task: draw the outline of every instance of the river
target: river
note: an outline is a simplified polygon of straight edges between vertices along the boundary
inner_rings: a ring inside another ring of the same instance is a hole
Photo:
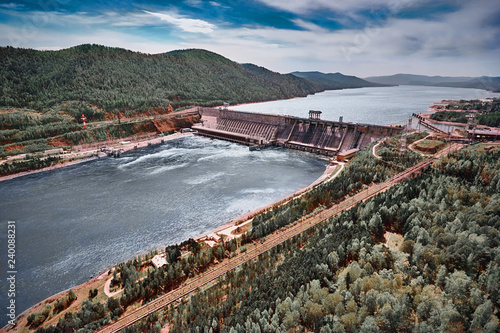
[[[53,294],[84,282],[106,268],[152,249],[164,247],[213,230],[232,219],[282,198],[314,182],[324,172],[327,161],[311,154],[274,148],[258,151],[249,151],[248,147],[232,143],[192,136],[165,142],[162,146],[142,149],[125,154],[120,159],[104,158],[64,168],[25,176],[0,182],[0,222],[2,253],[7,253],[7,221],[16,221],[16,297],[17,313]],[[7,258],[3,255],[1,276],[2,286],[1,308],[6,309],[7,294],[6,271]],[[7,318],[3,314],[1,325],[6,324]]]

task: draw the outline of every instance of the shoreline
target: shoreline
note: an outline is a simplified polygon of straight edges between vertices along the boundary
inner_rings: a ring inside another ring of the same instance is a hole
[[[335,170],[337,165],[341,165],[341,169],[336,174],[343,170],[343,164],[339,164],[335,165],[328,164],[325,169],[322,175],[312,183],[292,193],[269,204],[243,214],[207,233],[193,237],[193,239],[197,241],[211,234],[221,233],[223,231],[238,225],[242,225],[247,223],[254,218],[253,217],[266,211],[270,209],[276,205],[281,205],[295,198],[300,196],[308,191],[331,176]]]
[[[434,123],[444,125],[448,125],[460,127],[464,127],[464,129],[467,125],[466,123],[462,123],[445,121],[440,121],[432,119],[429,117],[433,114],[421,114],[422,118],[424,118],[428,121],[432,123]]]
[[[1,182],[21,177],[33,174],[49,171],[59,169],[65,167],[82,163],[94,160],[100,158],[96,156],[90,156],[88,157],[83,157],[79,159],[76,160],[59,163],[56,164],[51,166],[33,170],[25,171],[4,176],[0,176],[0,182]]]
[[[257,214],[262,213],[276,205],[281,205],[289,201],[306,193],[317,185],[323,182],[334,178],[343,171],[345,164],[332,164],[330,163],[326,165],[324,173],[312,183],[298,190],[293,193],[275,201],[267,205],[241,215],[225,223],[213,230],[192,238],[197,241],[211,234],[221,233],[221,232],[239,225],[245,224],[251,221]],[[58,292],[36,303],[20,313],[16,318],[17,320],[29,313],[33,312],[36,308],[41,306],[48,302],[52,302],[71,289],[80,289],[99,280],[101,280],[107,276],[112,268],[117,264],[107,267],[99,272],[89,279],[81,283],[74,286]],[[0,328],[0,332],[7,332],[14,329],[8,324]],[[128,260],[141,256],[158,249],[150,249],[138,255],[132,256]],[[34,170],[38,172],[47,171],[49,170]],[[340,169],[335,172],[335,171],[339,165]],[[174,138],[169,139],[174,139],[180,137],[179,135]],[[76,162],[84,162],[89,160],[85,160]],[[235,237],[239,237],[242,235],[235,235]]]
[[[0,176],[0,182],[28,175],[57,169],[90,161],[98,159],[106,156],[99,156],[100,150],[96,149],[89,149],[81,152],[71,153],[73,156],[68,159],[75,158],[77,159],[59,162],[57,164],[39,169],[25,171],[4,176]],[[121,152],[125,152],[141,148],[147,147],[150,145],[160,144],[162,140],[167,141],[173,140],[185,136],[194,135],[190,132],[186,133],[175,133],[170,135],[142,141],[133,142],[123,145],[118,145]],[[91,144],[94,145],[99,146],[98,142]],[[81,157],[77,156],[81,153]]]

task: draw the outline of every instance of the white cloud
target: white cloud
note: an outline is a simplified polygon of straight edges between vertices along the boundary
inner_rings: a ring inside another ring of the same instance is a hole
[[[395,10],[402,7],[416,4],[422,2],[422,0],[351,0],[347,1],[317,0],[310,0],[306,1],[302,0],[289,0],[285,1],[279,0],[258,0],[269,6],[298,14],[304,14],[313,11],[326,9],[335,11],[348,12],[355,10],[364,9],[368,10],[373,9],[386,8]]]
[[[7,3],[3,4],[0,4],[0,8],[1,7],[9,9],[16,9],[23,8],[24,6],[23,4],[13,3]]]
[[[228,9],[231,8],[231,7],[223,5],[219,3],[214,1],[210,1],[209,3],[213,6],[215,7],[219,7]]]
[[[161,19],[161,20],[176,26],[181,29],[187,32],[200,33],[208,34],[214,31],[215,25],[199,19],[194,19],[181,17],[172,15],[173,14],[151,12],[149,11],[144,11],[144,12]]]
[[[294,24],[300,27],[310,31],[313,31],[322,33],[327,32],[327,29],[326,29],[315,24],[311,22],[306,21],[302,19],[296,19],[292,20]]]

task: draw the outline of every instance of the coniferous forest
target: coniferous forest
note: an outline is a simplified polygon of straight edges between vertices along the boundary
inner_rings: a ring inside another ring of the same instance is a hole
[[[248,263],[240,270],[226,277],[218,287],[202,292],[168,311],[171,332],[285,332],[289,331],[338,332],[499,332],[500,286],[500,151],[484,152],[468,148],[437,162],[424,174],[394,187],[370,200],[332,219],[308,234],[303,234],[275,248],[255,262]],[[387,231],[404,236],[400,247],[386,246],[381,236]]]
[[[196,49],[176,51],[152,55],[129,51],[124,49],[87,44],[57,51],[40,51],[7,47],[0,47],[0,107],[24,107],[40,110],[68,101],[83,101],[97,106],[105,111],[122,110],[131,110],[144,111],[151,107],[167,107],[169,103],[175,107],[194,104],[206,106],[259,101],[282,99],[303,96],[324,90],[322,86],[291,75],[282,75],[251,64],[239,64],[212,52]]]

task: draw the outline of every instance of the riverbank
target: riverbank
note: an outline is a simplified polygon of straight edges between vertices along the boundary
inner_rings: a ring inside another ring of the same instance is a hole
[[[220,234],[226,235],[230,238],[240,237],[243,233],[236,235],[232,233],[238,226],[242,226],[250,222],[254,217],[274,208],[282,205],[293,199],[301,196],[309,191],[319,184],[327,180],[329,181],[337,176],[344,169],[345,163],[339,163],[337,164],[329,164],[322,175],[315,181],[311,184],[285,197],[265,206],[252,211],[238,217],[208,233],[200,235],[194,238],[194,240],[199,241],[205,238],[209,238],[215,235]]]
[[[95,148],[103,145],[98,142],[90,145],[89,146],[94,148],[81,149],[81,150],[67,154],[62,154],[59,156],[63,159],[56,164],[51,166],[39,169],[31,170],[4,176],[0,176],[0,182],[32,174],[53,170],[69,166],[94,160],[106,156],[100,149]],[[133,142],[128,142],[123,144],[119,144],[112,148],[120,151],[121,153],[137,149],[159,144],[163,142],[179,138],[183,136],[188,136],[194,133],[182,133],[178,132],[167,136],[163,136],[145,140]]]
[[[467,124],[463,123],[452,122],[446,121],[441,121],[435,120],[431,118],[431,114],[420,114],[421,117],[430,122],[433,123],[444,125],[447,125],[459,127],[463,127],[465,128]]]

